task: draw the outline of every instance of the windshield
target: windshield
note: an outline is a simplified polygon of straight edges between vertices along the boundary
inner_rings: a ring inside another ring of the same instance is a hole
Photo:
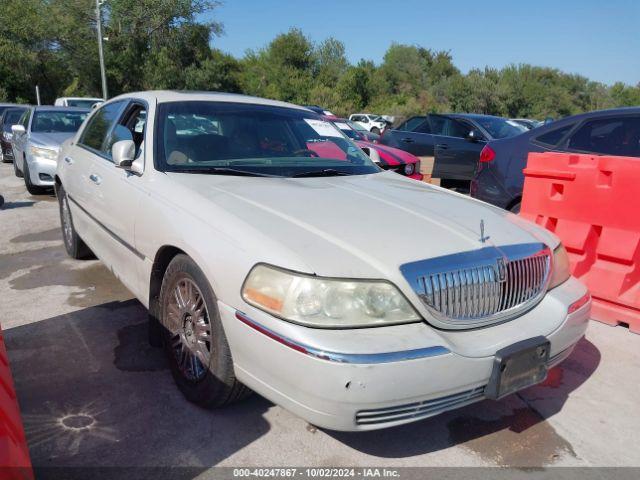
[[[514,122],[502,118],[494,117],[481,117],[479,118],[473,119],[486,130],[490,134],[493,139],[500,139],[515,136],[527,131],[527,128]]]
[[[324,121],[317,115],[309,111],[280,107],[225,102],[194,101],[159,104],[156,131],[159,170],[202,173],[247,173],[272,176],[286,176],[320,174],[351,175],[375,173],[380,171],[369,158],[331,123]]]
[[[12,125],[14,125],[18,123],[25,110],[23,109],[12,109],[5,112],[4,114],[2,127],[4,132],[10,133]]]
[[[66,104],[67,102],[67,106],[73,107],[90,108],[97,103],[102,103],[102,100],[88,99],[67,99]]]
[[[355,131],[349,123],[340,121],[338,122],[334,122],[334,125],[344,134],[348,137],[353,140],[361,140],[361,138],[359,134]]]
[[[368,130],[366,128],[359,124],[355,122],[350,121],[348,122],[347,122],[350,127],[355,130],[364,132],[368,132]]]
[[[68,111],[37,111],[34,115],[31,127],[31,132],[42,133],[54,133],[61,132],[72,133],[77,131],[88,114],[88,112]]]

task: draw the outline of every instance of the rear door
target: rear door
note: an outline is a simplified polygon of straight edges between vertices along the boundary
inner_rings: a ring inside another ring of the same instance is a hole
[[[468,139],[469,133],[472,129],[483,135],[478,128],[466,120],[453,118],[441,115],[430,115],[430,122],[433,130],[435,141],[435,160],[433,176],[435,178],[462,180],[471,180],[475,173],[480,152],[486,143],[484,136],[472,141]]]
[[[415,117],[402,124],[401,128],[412,128],[412,130],[395,130],[387,132],[382,136],[383,141],[381,143],[401,149],[419,157],[432,157],[434,154],[434,138],[432,134],[429,119],[425,117],[421,117],[422,121],[417,121]],[[384,141],[388,134],[392,142],[388,143]]]
[[[102,260],[111,266],[113,271],[128,288],[137,294],[137,274],[139,265],[145,258],[136,250],[134,232],[136,214],[142,193],[141,186],[141,176],[124,169],[116,167],[112,158],[112,147],[119,140],[133,140],[137,147],[137,158],[141,159],[144,154],[142,150],[147,107],[141,102],[129,100],[120,110],[116,121],[109,129],[99,151],[92,151],[88,179],[92,191],[90,203],[92,214],[101,234]]]
[[[95,160],[103,154],[103,148],[107,137],[126,105],[126,101],[118,101],[106,104],[95,111],[88,120],[78,138],[77,142],[69,147],[63,159],[64,177],[64,187],[67,192],[74,223],[79,233],[96,255],[110,267],[109,245],[110,241],[102,223],[99,219],[98,211],[101,201],[101,179],[96,174],[94,167]]]

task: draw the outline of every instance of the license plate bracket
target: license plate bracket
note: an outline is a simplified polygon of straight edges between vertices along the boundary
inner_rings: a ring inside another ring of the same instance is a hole
[[[490,380],[485,391],[487,398],[500,399],[522,389],[546,380],[550,348],[550,343],[543,335],[515,343],[498,351],[495,356],[493,368]]]

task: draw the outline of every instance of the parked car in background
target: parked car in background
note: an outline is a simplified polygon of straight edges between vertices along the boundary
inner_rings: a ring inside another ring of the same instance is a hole
[[[12,126],[12,146],[14,154],[14,171],[17,177],[23,177],[28,192],[35,195],[43,193],[54,185],[54,177],[60,144],[75,134],[90,110],[85,108],[42,106],[36,106],[26,109],[16,124]]]
[[[566,252],[557,238],[543,228],[467,197],[381,170],[333,125],[304,107],[241,95],[166,91],[133,93],[114,98],[96,109],[73,140],[63,144],[55,177],[65,249],[75,259],[93,251],[150,311],[151,339],[163,345],[174,381],[188,400],[206,408],[222,407],[245,397],[249,388],[317,426],[337,430],[371,430],[408,423],[487,398],[498,399],[544,380],[548,369],[565,359],[583,336],[589,320],[590,298],[586,288],[571,276]],[[144,117],[149,128],[136,129]]]
[[[104,103],[104,99],[95,97],[60,97],[55,100],[54,105],[57,106],[72,107],[89,108],[93,108],[98,105]]]
[[[431,114],[424,116],[417,116],[409,118],[395,129],[385,131],[377,143],[401,149],[420,157],[435,157],[432,177],[441,179],[441,185],[445,187],[454,187],[467,190],[476,170],[480,153],[487,141],[519,135],[526,131],[526,128],[501,117],[476,114]]]
[[[383,169],[395,172],[416,180],[422,180],[423,176],[420,172],[420,160],[416,157],[407,152],[394,148],[373,143],[367,139],[365,135],[353,127],[354,123],[347,120],[334,117],[325,116],[323,119],[330,121],[343,132],[346,136],[355,141],[358,146],[365,151],[374,162]]]
[[[317,105],[305,105],[304,107],[321,115],[326,116],[334,116],[334,114],[330,111],[323,108]]]
[[[0,116],[0,158],[4,163],[12,162],[14,158],[12,144],[13,133],[11,129],[12,125],[17,124],[24,113],[29,107],[21,107],[15,108],[11,107],[4,110]]]
[[[528,154],[532,152],[556,151],[640,157],[640,107],[629,107],[616,109],[597,111],[564,118],[535,129],[516,137],[490,141],[485,147],[480,157],[477,172],[471,186],[471,196],[512,211],[519,212],[524,180],[523,170],[526,166]]]
[[[353,122],[358,124],[366,130],[376,134],[380,134],[388,127],[388,122],[384,119],[378,115],[372,114],[366,114],[354,114],[350,115],[349,120]]]
[[[354,130],[358,132],[364,139],[370,142],[377,142],[381,136],[379,134],[375,133],[369,131],[358,123],[349,120],[344,121]]]
[[[20,106],[21,105],[10,103],[0,103],[0,116],[6,109],[18,106]]]
[[[538,127],[543,125],[545,123],[543,122],[538,120],[521,118],[516,118],[514,119],[510,119],[511,121],[521,125],[525,127],[528,130],[530,130]]]

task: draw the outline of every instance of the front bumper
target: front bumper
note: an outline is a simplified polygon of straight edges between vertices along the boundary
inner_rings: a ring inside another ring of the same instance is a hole
[[[334,430],[355,431],[385,428],[426,418],[485,398],[484,389],[490,378],[495,352],[506,343],[515,343],[522,338],[495,338],[493,354],[485,355],[486,348],[480,348],[478,356],[470,355],[467,350],[460,352],[455,338],[465,332],[450,332],[445,336],[424,323],[356,330],[326,330],[306,328],[284,322],[247,305],[240,311],[218,301],[221,318],[231,350],[238,379],[257,392],[315,425]],[[536,308],[511,322],[533,322],[541,315],[554,314],[558,319],[549,330],[549,321],[528,337],[543,335],[551,341],[550,366],[558,363],[568,356],[587,328],[591,302],[568,315],[567,307],[585,295],[587,290],[573,278],[549,293]],[[495,327],[486,327],[479,337],[484,342],[492,328],[497,332],[509,331]]]
[[[56,160],[51,160],[36,156],[30,156],[27,160],[28,162],[30,178],[33,185],[45,187],[49,187],[54,185],[54,178],[56,170],[57,162]]]

